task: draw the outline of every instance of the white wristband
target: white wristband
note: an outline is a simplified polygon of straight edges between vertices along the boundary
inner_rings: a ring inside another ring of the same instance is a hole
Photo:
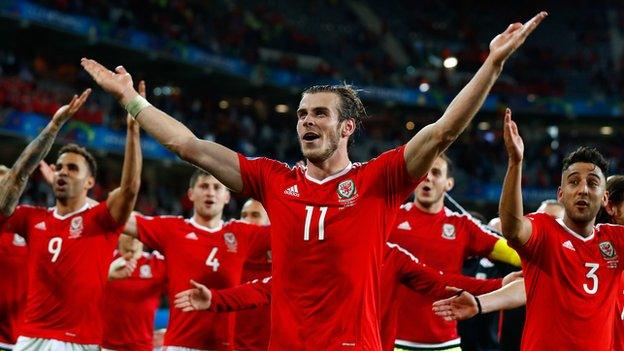
[[[144,98],[140,95],[136,95],[132,100],[125,105],[125,108],[128,113],[134,118],[144,109],[152,105]]]

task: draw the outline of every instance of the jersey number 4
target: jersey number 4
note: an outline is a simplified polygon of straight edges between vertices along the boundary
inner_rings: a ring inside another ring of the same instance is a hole
[[[589,270],[586,274],[586,278],[590,279],[592,283],[591,282],[591,287],[586,283],[583,284],[583,287],[586,293],[591,294],[591,295],[596,294],[599,284],[598,276],[595,274],[599,267],[599,263],[592,263],[588,262],[584,264],[586,268],[589,268]]]
[[[312,218],[314,211],[315,206],[306,206],[306,216],[304,230],[304,241],[310,241],[310,229]],[[320,214],[318,224],[318,240],[324,240],[325,233],[324,232],[324,222],[328,207],[320,207]]]
[[[206,260],[205,264],[213,269],[213,272],[217,272],[218,269],[220,264],[216,256],[218,249],[218,247],[213,247],[211,251]]]

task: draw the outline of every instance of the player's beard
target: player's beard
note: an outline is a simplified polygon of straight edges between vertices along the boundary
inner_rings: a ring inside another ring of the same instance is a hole
[[[580,212],[573,208],[570,210],[566,210],[566,214],[570,219],[573,222],[580,224],[585,224],[594,221],[600,208],[600,205],[595,206],[595,205],[591,203],[590,208],[583,212]]]
[[[303,144],[301,141],[300,144],[301,152],[306,159],[313,163],[320,163],[326,160],[331,157],[338,148],[340,138],[339,133],[339,126],[334,130],[332,130],[326,135],[329,145],[323,149],[322,145],[319,150],[307,150],[307,151],[303,148]]]

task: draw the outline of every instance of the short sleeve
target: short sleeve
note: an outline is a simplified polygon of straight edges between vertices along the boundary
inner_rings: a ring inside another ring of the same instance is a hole
[[[466,222],[466,228],[469,235],[468,254],[470,256],[487,256],[491,254],[495,246],[497,241],[501,239],[495,232],[491,231],[481,223],[471,217],[467,217]]]
[[[30,226],[31,221],[40,216],[37,215],[45,211],[45,209],[26,205],[18,205],[10,216],[4,216],[0,215],[0,231],[3,232],[16,233],[25,238],[28,239],[28,229]]]
[[[528,241],[522,245],[515,245],[510,242],[511,246],[515,249],[523,260],[532,261],[544,256],[541,252],[545,250],[545,242],[549,236],[545,233],[546,223],[547,220],[553,220],[549,215],[541,213],[533,213],[526,216],[531,222],[532,226],[531,236]]]
[[[104,230],[104,232],[111,233],[120,234],[123,230],[125,223],[118,223],[111,215],[107,204],[105,200],[93,207],[90,214],[92,219],[97,226],[99,228]],[[90,232],[97,233],[97,231],[85,231]]]
[[[369,161],[369,167],[372,167],[376,179],[374,181],[378,184],[385,184],[384,190],[388,205],[392,207],[396,207],[400,206],[422,180],[424,176],[418,179],[414,178],[408,173],[404,155],[405,145],[393,149],[385,152],[376,158]]]
[[[165,249],[167,238],[171,236],[173,233],[175,223],[181,219],[178,217],[154,217],[138,215],[136,217],[138,239],[147,246],[160,252],[167,254]]]
[[[265,196],[264,196],[267,186],[270,182],[269,177],[278,169],[287,169],[287,165],[264,157],[256,158],[248,158],[241,154],[239,154],[239,166],[243,184],[242,195],[256,199],[264,204]]]

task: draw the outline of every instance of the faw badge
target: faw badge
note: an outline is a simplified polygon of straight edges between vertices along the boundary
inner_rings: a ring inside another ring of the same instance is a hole
[[[602,255],[604,259],[609,260],[611,260],[617,258],[617,255],[613,246],[611,242],[609,241],[604,241],[599,243],[599,248]]]
[[[152,271],[150,266],[146,264],[145,264],[140,267],[140,269],[139,274],[140,278],[147,279],[152,278]]]
[[[234,234],[230,232],[224,234],[224,240],[227,247],[227,251],[230,252],[237,252],[237,242],[236,238]]]
[[[452,224],[445,223],[442,228],[442,236],[444,239],[453,240],[457,237],[456,236],[455,226]]]
[[[70,238],[77,238],[81,236],[83,229],[83,220],[82,216],[73,217],[70,223],[70,231],[69,229]]]
[[[353,180],[349,179],[339,183],[337,187],[337,192],[340,198],[343,199],[349,199],[353,197],[353,196],[356,192],[356,188],[354,183]]]

